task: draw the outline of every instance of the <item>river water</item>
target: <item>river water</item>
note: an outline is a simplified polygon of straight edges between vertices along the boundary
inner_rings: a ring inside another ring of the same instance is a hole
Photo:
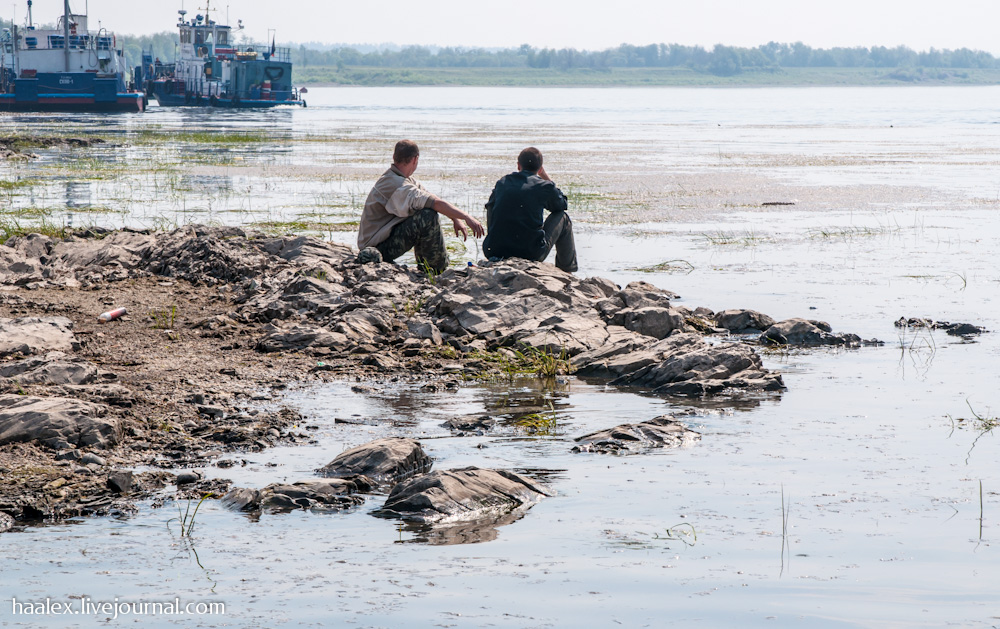
[[[800,316],[828,321],[835,329],[885,341],[882,347],[766,354],[765,364],[784,373],[786,393],[723,403],[661,399],[572,377],[549,391],[530,381],[427,394],[410,384],[383,383],[362,394],[343,384],[296,389],[287,396],[317,427],[318,444],[245,455],[247,467],[204,470],[250,487],[305,478],[344,449],[387,434],[420,437],[439,469],[472,465],[516,469],[545,479],[557,493],[512,524],[466,536],[410,529],[370,516],[382,497],[348,513],[264,515],[257,521],[205,503],[192,538],[177,535],[177,504],[143,508],[131,519],[90,519],[29,528],[0,536],[0,622],[12,626],[85,626],[131,624],[136,618],[13,616],[11,599],[225,602],[225,616],[144,616],[152,626],[549,627],[661,626],[748,627],[991,627],[1000,624],[1000,558],[993,547],[1000,510],[997,435],[980,430],[974,416],[996,418],[1000,277],[994,253],[1000,248],[999,87],[966,88],[652,89],[372,88],[311,90],[307,109],[236,113],[152,108],[137,116],[11,116],[0,118],[0,129],[109,136],[118,145],[86,153],[63,149],[39,150],[38,161],[0,166],[4,178],[32,181],[8,200],[13,212],[44,208],[51,221],[108,225],[163,226],[193,222],[253,224],[316,220],[343,222],[303,228],[322,237],[351,243],[350,224],[397,138],[410,136],[423,146],[419,176],[428,188],[475,212],[524,145],[542,148],[550,174],[570,195],[583,275],[647,281],[681,294],[685,305],[758,309],[778,319]],[[620,457],[570,453],[574,435],[684,410],[702,440],[685,449]],[[510,425],[491,436],[455,438],[439,425],[448,417],[550,403],[558,421],[552,434],[530,435]],[[914,316],[979,324],[993,331],[968,341],[937,332],[899,330],[895,319]],[[142,139],[148,133],[265,132],[275,141],[217,146],[193,139],[151,144]],[[475,244],[452,242],[457,261],[476,258]]]

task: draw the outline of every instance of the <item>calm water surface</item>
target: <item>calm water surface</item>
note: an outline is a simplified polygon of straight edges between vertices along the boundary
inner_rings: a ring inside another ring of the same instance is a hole
[[[480,543],[455,544],[456,538],[371,517],[380,497],[349,513],[244,517],[205,503],[193,538],[179,538],[173,502],[128,519],[93,519],[32,528],[0,536],[0,623],[12,626],[117,626],[136,619],[13,617],[9,599],[224,601],[225,616],[143,618],[154,626],[547,627],[663,626],[840,627],[990,627],[1000,624],[1000,562],[994,546],[1000,509],[997,440],[956,420],[997,414],[997,332],[969,342],[935,332],[903,333],[892,325],[901,315],[970,322],[1000,331],[996,256],[1000,243],[997,114],[1000,88],[672,89],[311,89],[308,109],[236,114],[151,108],[144,116],[58,118],[49,116],[0,117],[0,128],[120,134],[124,139],[150,129],[266,129],[289,141],[274,152],[260,146],[226,149],[235,162],[178,165],[185,182],[163,199],[149,192],[157,176],[132,172],[146,148],[127,148],[129,171],[95,181],[63,169],[79,153],[43,151],[37,164],[3,167],[8,175],[42,178],[37,195],[46,206],[116,206],[116,213],[86,215],[109,224],[148,224],[153,216],[246,224],[264,217],[294,219],[310,211],[356,213],[348,199],[340,209],[318,208],[332,197],[360,195],[384,166],[386,145],[405,135],[425,146],[423,181],[475,207],[521,147],[537,143],[551,159],[552,171],[587,193],[575,197],[582,274],[648,281],[680,293],[688,306],[756,308],[777,318],[807,316],[885,343],[884,347],[766,355],[767,366],[783,371],[788,390],[779,396],[701,404],[646,396],[572,378],[552,391],[527,382],[507,387],[465,385],[456,392],[424,393],[411,384],[387,384],[361,395],[345,384],[296,390],[288,396],[318,428],[318,445],[248,454],[245,468],[204,470],[248,486],[303,479],[346,448],[389,434],[420,436],[440,469],[473,465],[517,469],[544,479],[558,492],[509,525],[477,533]],[[686,410],[703,439],[688,449],[625,457],[571,454],[571,439],[588,431]],[[487,437],[453,438],[439,423],[452,416],[551,403],[558,419],[554,434],[530,436],[510,425]],[[120,204],[123,186],[150,204]],[[336,423],[336,419],[372,419],[368,427]],[[354,234],[334,231],[324,236],[351,243]],[[761,207],[763,201],[795,201],[795,206]]]

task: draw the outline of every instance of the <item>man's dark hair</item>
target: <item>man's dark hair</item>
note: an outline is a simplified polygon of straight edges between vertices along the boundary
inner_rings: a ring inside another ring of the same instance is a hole
[[[537,172],[542,166],[543,160],[541,152],[537,148],[529,147],[521,151],[518,157],[517,162],[521,169],[533,172]]]
[[[393,163],[398,164],[404,164],[408,163],[414,158],[419,156],[419,149],[416,143],[411,140],[400,140],[395,146],[393,156]]]

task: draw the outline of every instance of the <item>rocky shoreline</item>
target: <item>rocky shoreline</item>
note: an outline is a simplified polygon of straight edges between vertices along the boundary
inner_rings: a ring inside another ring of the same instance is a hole
[[[262,503],[284,508],[356,504],[342,496],[399,486],[406,477],[372,478],[364,467],[352,468],[350,477],[319,481],[319,477],[263,491],[234,489],[226,479],[205,480],[184,468],[240,466],[240,452],[311,440],[310,428],[294,408],[272,407],[290,383],[344,379],[409,379],[435,387],[460,387],[463,380],[536,370],[547,375],[568,371],[667,396],[742,396],[783,390],[782,377],[762,366],[759,347],[791,344],[857,346],[865,341],[852,334],[834,334],[826,323],[796,318],[782,323],[750,310],[713,311],[677,305],[678,295],[639,281],[622,288],[603,278],[579,278],[548,265],[515,259],[449,270],[434,279],[394,263],[360,264],[352,249],[303,236],[272,237],[235,228],[189,226],[173,231],[82,231],[60,240],[36,234],[13,238],[0,247],[0,529],[20,521],[132,512],[136,499],[226,495],[235,508],[259,508]],[[697,436],[667,416],[585,437],[579,452],[628,452],[640,447],[675,447]],[[428,476],[429,462],[406,485],[436,487],[464,480],[487,491],[529,496],[498,511],[523,509],[551,491],[505,470],[452,470],[440,478]],[[434,517],[399,510],[427,500],[395,495],[383,513],[429,522],[466,507],[433,507]],[[129,314],[103,325],[96,318],[101,312],[124,306]],[[475,504],[494,503],[473,493]]]

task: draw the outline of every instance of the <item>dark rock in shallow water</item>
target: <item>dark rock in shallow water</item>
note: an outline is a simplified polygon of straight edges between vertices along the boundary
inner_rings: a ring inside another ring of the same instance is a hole
[[[820,321],[792,318],[775,324],[768,328],[760,337],[760,342],[764,344],[817,346],[818,345],[835,345],[851,347],[859,347],[862,343],[861,337],[848,333],[832,334],[830,325]]]
[[[356,475],[363,475],[380,484],[392,485],[412,476],[426,472],[431,468],[433,462],[426,454],[416,440],[404,438],[383,438],[345,451],[325,466],[316,470],[320,475],[328,477],[348,477]]]
[[[443,423],[442,426],[448,428],[458,435],[462,436],[469,434],[484,434],[492,429],[496,424],[496,419],[487,415],[479,415],[475,416],[466,416],[453,418]]]
[[[988,331],[983,327],[968,323],[951,323],[944,321],[937,321],[927,318],[908,318],[902,317],[893,324],[901,328],[907,327],[914,328],[943,329],[947,334],[957,336],[969,336],[981,334]]]
[[[393,489],[382,508],[372,514],[382,517],[398,518],[410,521],[430,523],[446,523],[476,520],[496,520],[517,510],[528,508],[545,497],[553,495],[550,489],[523,476],[504,470],[494,470],[469,467],[461,469],[431,472],[398,484]]]
[[[57,397],[45,398],[15,395],[0,395],[0,444],[36,441],[52,447],[71,445],[79,447],[86,446],[104,448],[117,442],[121,436],[121,431],[117,418],[107,417],[107,407],[74,399]]]
[[[316,479],[287,484],[281,483],[269,485],[261,490],[242,488],[234,488],[223,497],[222,504],[228,508],[241,511],[256,511],[264,509],[276,512],[288,511],[297,509],[331,510],[348,508],[363,504],[364,498],[356,494],[372,491],[377,485],[365,476],[355,476],[350,478]]]
[[[577,444],[571,449],[575,452],[588,452],[615,453],[632,452],[647,448],[677,447],[691,444],[700,438],[700,434],[687,428],[671,416],[662,416],[637,424],[623,424],[610,429],[596,432],[576,438]]]

